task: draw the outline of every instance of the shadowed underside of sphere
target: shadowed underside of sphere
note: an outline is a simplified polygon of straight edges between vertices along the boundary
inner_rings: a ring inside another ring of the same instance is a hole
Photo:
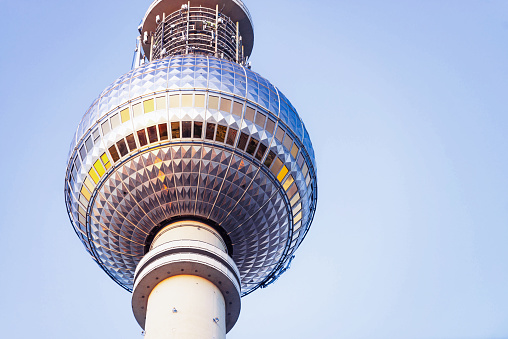
[[[132,290],[134,270],[145,253],[154,231],[171,219],[186,217],[199,218],[218,228],[230,242],[231,255],[240,272],[243,296],[275,280],[283,271],[308,230],[314,214],[317,194],[315,162],[311,142],[303,124],[291,104],[273,85],[257,74],[238,64],[216,58],[188,55],[165,58],[137,68],[121,77],[104,91],[91,106],[81,121],[71,145],[65,188],[67,209],[74,228],[87,250],[97,262],[115,281],[128,290]]]

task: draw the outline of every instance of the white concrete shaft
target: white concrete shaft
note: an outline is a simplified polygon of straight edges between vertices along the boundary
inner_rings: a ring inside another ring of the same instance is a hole
[[[214,339],[226,339],[225,302],[219,289],[211,282],[203,278],[190,275],[177,275],[164,280],[156,285],[149,296],[147,308],[145,331],[145,339],[201,339],[205,338]]]
[[[154,239],[151,245],[150,250],[162,244],[177,240],[192,240],[205,242],[218,248],[227,253],[227,248],[225,243],[221,236],[211,227],[203,223],[195,221],[188,221],[186,220],[172,223],[161,230]]]

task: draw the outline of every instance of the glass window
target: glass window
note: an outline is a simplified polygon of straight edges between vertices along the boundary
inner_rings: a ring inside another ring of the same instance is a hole
[[[137,131],[137,134],[140,146],[142,147],[147,145],[148,144],[145,130],[143,129]]]
[[[219,142],[224,142],[226,134],[227,126],[222,125],[218,125],[217,128],[216,132],[216,136],[215,140]]]
[[[292,183],[294,182],[294,177],[293,179],[292,175],[289,175],[285,182],[284,181],[283,187],[286,192],[287,190]]]
[[[282,182],[282,181],[288,172],[288,170],[286,166],[283,166],[281,170],[277,176],[277,179],[280,181],[278,182]]]
[[[296,202],[298,202],[300,198],[300,196],[298,192],[297,192],[293,197],[292,199],[290,196],[291,200],[290,203],[292,207]]]
[[[247,143],[248,137],[248,135],[242,132],[239,139],[237,146],[238,149],[244,150]]]
[[[170,95],[169,98],[169,107],[172,108],[179,107],[179,95]]]
[[[300,154],[297,161],[299,167],[301,168],[303,164],[304,160],[303,153],[300,153]]]
[[[249,142],[247,147],[246,152],[252,155],[253,155],[256,149],[259,142],[259,141],[254,138],[251,137],[250,141]]]
[[[294,218],[293,222],[296,223],[301,220],[302,216],[302,213],[301,212],[297,214]]]
[[[137,148],[135,140],[133,134],[131,134],[126,137],[126,138],[129,149],[131,152],[135,150]]]
[[[87,178],[85,178],[84,183],[87,189],[91,192],[93,192],[95,187],[95,185],[93,185],[91,181]],[[93,169],[92,170],[93,172]]]
[[[291,153],[294,158],[296,158],[297,155],[299,150],[298,145],[297,147],[296,143],[294,143],[291,150]]]
[[[292,211],[293,215],[297,213],[301,210],[302,205],[301,202],[299,204],[294,207],[293,207]]]
[[[101,161],[98,159],[94,164],[93,166],[101,178],[103,176],[106,170],[105,169]]]
[[[86,157],[87,152],[84,144],[83,144],[80,149],[79,152],[82,160],[84,161]]]
[[[153,99],[145,100],[143,103],[144,109],[144,114],[155,111],[154,110],[154,99],[152,98]]]
[[[101,159],[106,169],[109,169],[111,166],[109,159],[106,153],[104,153],[101,155]]]
[[[166,140],[168,139],[168,135],[167,124],[165,123],[161,124],[159,124],[158,127],[160,139],[162,142],[162,140]]]
[[[92,133],[92,137],[94,142],[98,141],[97,140],[100,136],[100,134],[98,128],[96,128]]]
[[[123,123],[130,120],[130,115],[129,108],[127,108],[123,109],[120,113],[121,117],[122,124]]]
[[[238,116],[241,116],[243,107],[243,103],[233,102],[233,109],[232,113]]]
[[[275,122],[270,119],[268,119],[266,125],[265,130],[271,134],[273,134],[275,126]]]
[[[111,130],[109,122],[109,120],[106,120],[106,121],[102,123],[101,128],[102,126],[103,135],[106,135]]]
[[[182,124],[182,138],[191,138],[191,128],[192,124],[191,121],[183,121]]]
[[[310,173],[309,173],[306,178],[306,185],[309,186],[311,178]]]
[[[195,107],[204,107],[205,105],[205,95],[201,94],[196,94],[195,97]]]
[[[259,146],[258,151],[257,149],[256,156],[255,156],[260,162],[267,148],[268,147],[261,143]]]
[[[165,96],[161,96],[156,98],[156,106],[157,110],[162,110],[166,108],[166,98]]]
[[[291,146],[293,142],[292,138],[287,134],[286,133],[286,137],[285,137],[283,145],[289,150],[291,150]]]
[[[171,122],[171,126],[172,136],[173,139],[178,138],[180,138],[180,123],[178,122]]]
[[[258,111],[257,113],[255,122],[257,126],[264,127],[265,121],[266,120],[266,116],[262,113]]]
[[[83,206],[87,206],[88,202],[88,200],[86,200],[85,196],[82,195],[84,194],[80,194],[79,197],[79,201]],[[86,224],[86,222],[82,222],[82,225],[84,225]],[[81,226],[83,227],[85,226]]]
[[[275,154],[273,151],[270,151],[265,160],[264,165],[268,167],[269,168],[275,158],[276,155]]]
[[[157,131],[157,127],[155,125],[147,128],[147,130],[150,144],[158,141]]]
[[[93,146],[93,142],[91,136],[88,136],[88,137],[85,142],[86,148],[88,152],[92,150]]]
[[[194,122],[194,126],[193,137],[196,138],[202,138],[202,122]]]
[[[279,125],[277,129],[276,138],[281,142],[282,142],[284,135],[284,131]]]
[[[277,157],[276,157],[271,168],[271,172],[275,175],[277,175],[278,174],[283,165],[282,161]]]
[[[245,119],[250,120],[248,121],[254,122],[254,120],[255,110],[252,108],[247,106],[245,114]]]
[[[297,191],[297,187],[296,184],[295,184],[291,185],[291,186],[287,192],[288,198],[289,196],[290,200]]]
[[[91,197],[91,195],[85,187],[84,184],[81,189],[81,193],[87,201],[89,201]]]
[[[117,150],[115,145],[113,145],[108,149],[111,156],[114,162],[118,161],[120,157]]]
[[[192,107],[192,94],[183,94],[182,97],[182,107]]]
[[[211,140],[213,140],[214,136],[215,128],[215,124],[211,123],[207,123],[206,128],[206,133],[205,138]]]
[[[118,114],[116,114],[111,117],[111,124],[113,129],[114,129],[120,125],[120,118]]]
[[[209,96],[208,104],[208,108],[218,110],[219,98],[215,96]]]
[[[295,232],[293,236],[293,239],[297,237],[298,237],[298,236],[300,232],[297,232],[300,228],[302,224],[303,223],[299,222],[295,224],[293,228],[293,232]]]
[[[306,176],[308,171],[308,167],[306,163],[305,163],[302,169],[303,176]]]
[[[228,133],[227,140],[226,138],[226,143],[232,146],[234,146],[234,144],[236,137],[237,134],[237,130],[230,127]]]
[[[222,111],[229,113],[231,112],[231,105],[232,101],[228,99],[224,98],[221,98],[220,109]]]
[[[100,178],[97,174],[93,168],[91,168],[88,173],[94,182],[97,184]],[[92,191],[93,191],[93,189],[89,189]],[[86,180],[85,181],[86,183]]]
[[[142,107],[141,103],[137,103],[132,106],[133,110],[133,116],[136,117],[141,116],[143,113]]]

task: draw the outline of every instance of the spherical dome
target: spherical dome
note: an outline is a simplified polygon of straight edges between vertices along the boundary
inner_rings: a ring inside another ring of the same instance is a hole
[[[155,233],[170,221],[180,218],[195,218],[206,221],[220,232],[228,244],[230,254],[239,269],[243,296],[272,282],[284,271],[310,226],[316,206],[317,191],[315,159],[309,135],[296,111],[282,93],[263,77],[238,64],[212,57],[187,55],[168,57],[139,67],[122,76],[102,92],[89,108],[79,125],[71,144],[65,186],[65,194],[68,213],[77,234],[93,258],[116,282],[128,290],[132,290],[135,267],[148,249]]]

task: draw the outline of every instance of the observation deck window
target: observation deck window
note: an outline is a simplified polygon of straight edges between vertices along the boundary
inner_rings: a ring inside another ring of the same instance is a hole
[[[126,137],[126,138],[129,149],[131,152],[137,149],[136,143],[133,134],[131,134]]]
[[[206,128],[206,133],[205,138],[209,140],[213,140],[214,139],[215,129],[215,124],[213,123],[207,123]]]
[[[159,124],[158,127],[160,139],[161,141],[163,140],[167,140],[168,138],[168,131],[167,124],[165,123],[161,124]]]
[[[249,136],[246,134],[242,132],[239,139],[237,146],[237,148],[243,151],[245,149],[248,139]]]
[[[147,128],[149,138],[149,142],[152,143],[157,142],[158,140],[157,132],[157,128],[155,125]]]
[[[137,131],[137,134],[140,146],[143,147],[147,145],[147,140],[146,133],[144,129],[142,129]]]
[[[196,138],[202,138],[202,127],[203,123],[201,122],[194,122],[194,126],[193,137]]]
[[[180,138],[180,122],[171,122],[171,124],[172,138],[175,139]]]
[[[191,138],[191,129],[192,125],[191,121],[182,121],[182,138]]]
[[[234,146],[235,138],[236,140],[237,130],[235,129],[230,127],[228,133],[227,140],[226,138],[226,143],[232,146]]]
[[[216,136],[215,140],[219,142],[224,142],[226,134],[227,126],[222,125],[218,125],[217,128],[216,132]]]

